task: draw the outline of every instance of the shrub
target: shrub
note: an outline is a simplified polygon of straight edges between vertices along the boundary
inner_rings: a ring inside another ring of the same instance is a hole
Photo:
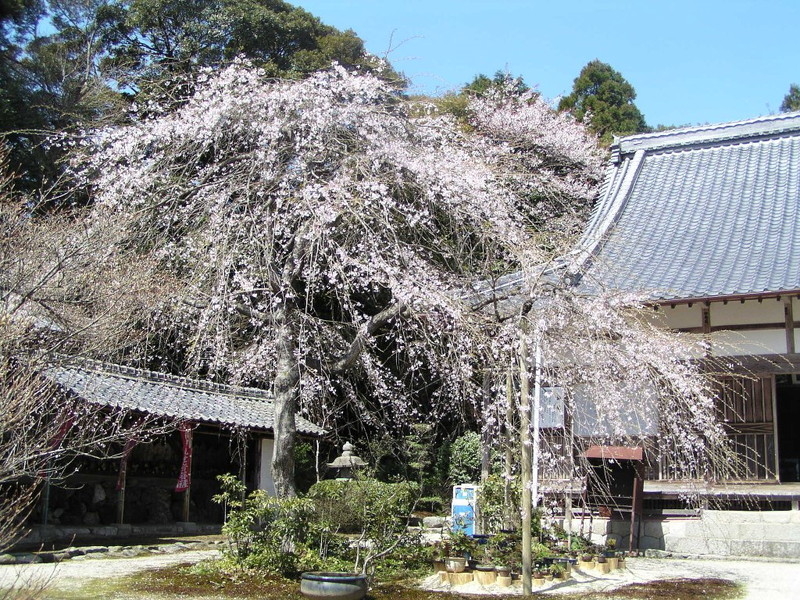
[[[371,479],[360,479],[356,480],[325,480],[312,485],[307,497],[314,502],[318,518],[329,526],[332,530],[345,533],[358,533],[376,526],[378,521],[387,519],[392,520],[410,515],[418,495],[419,485],[413,482],[386,483]]]
[[[317,545],[320,538],[320,529],[314,518],[314,505],[310,500],[298,498],[277,498],[269,496],[262,490],[257,490],[247,495],[245,486],[234,475],[226,474],[218,477],[223,491],[213,498],[215,502],[225,505],[227,516],[222,529],[229,542],[226,554],[240,567],[258,569],[272,574],[291,575],[298,571],[300,557],[305,556],[310,545]]]
[[[479,433],[468,431],[454,441],[450,448],[450,462],[448,472],[448,476],[452,484],[476,483],[480,480],[481,468],[481,445]]]
[[[355,568],[366,572],[376,561],[387,560],[408,542],[407,519],[419,494],[419,484],[412,482],[386,483],[371,479],[349,480],[348,481],[330,480],[319,482],[309,490],[309,497],[316,505],[318,518],[333,531],[347,531],[360,534],[355,544]]]

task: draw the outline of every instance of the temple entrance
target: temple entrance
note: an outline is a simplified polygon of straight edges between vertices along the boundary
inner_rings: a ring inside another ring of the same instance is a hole
[[[784,483],[795,482],[800,482],[800,437],[797,432],[800,425],[800,374],[778,376],[776,390],[778,444],[779,470],[780,481]]]

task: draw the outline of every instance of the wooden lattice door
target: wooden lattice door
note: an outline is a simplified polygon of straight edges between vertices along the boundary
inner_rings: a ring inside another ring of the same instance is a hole
[[[773,375],[762,375],[760,376],[737,376],[725,377],[720,380],[718,395],[718,407],[719,415],[733,443],[735,451],[741,460],[736,478],[740,480],[771,480],[776,478],[775,399]]]

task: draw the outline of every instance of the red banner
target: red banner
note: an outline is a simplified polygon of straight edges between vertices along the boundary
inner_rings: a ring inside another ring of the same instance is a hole
[[[74,423],[74,416],[68,416],[61,424],[58,430],[49,441],[47,449],[49,453],[59,448]],[[50,460],[52,459],[48,458],[47,463],[47,469],[40,470],[38,474],[38,478],[43,478],[48,477],[48,473],[51,466]]]
[[[180,433],[183,447],[183,455],[181,467],[177,483],[175,489],[176,492],[182,492],[187,490],[191,484],[192,443],[192,426],[191,422],[186,421],[180,423],[178,428]]]

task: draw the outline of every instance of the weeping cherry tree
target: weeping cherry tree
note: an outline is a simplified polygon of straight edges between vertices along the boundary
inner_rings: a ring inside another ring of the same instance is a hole
[[[128,355],[152,365],[161,361],[204,376],[272,388],[276,410],[273,473],[279,495],[293,495],[294,414],[301,409],[314,416],[335,398],[348,398],[353,413],[378,427],[477,413],[480,396],[479,368],[490,360],[494,317],[462,299],[470,283],[546,262],[568,245],[588,211],[601,170],[602,155],[579,123],[556,113],[537,95],[497,95],[473,100],[468,123],[438,113],[433,105],[412,105],[376,77],[349,73],[336,66],[302,81],[270,81],[248,64],[238,63],[205,80],[184,107],[122,127],[104,129],[88,134],[73,164],[73,175],[88,188],[93,204],[92,229],[118,231],[117,247],[151,260],[176,286],[155,305],[146,324],[146,342],[132,344]]]

